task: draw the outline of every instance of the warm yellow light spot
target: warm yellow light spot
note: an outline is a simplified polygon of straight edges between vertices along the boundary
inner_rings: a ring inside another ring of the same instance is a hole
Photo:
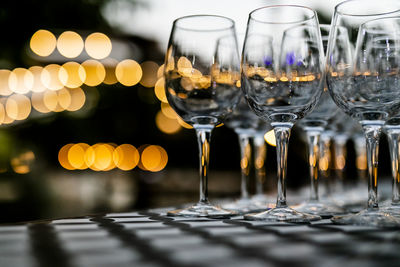
[[[140,83],[141,84],[146,87],[154,87],[156,82],[157,82],[157,72],[159,68],[158,64],[152,61],[146,61],[140,64],[140,65],[142,69],[143,73]]]
[[[283,76],[279,79],[281,80],[279,81],[286,82],[289,80],[287,77]]]
[[[68,160],[70,165],[75,168],[78,169],[82,170],[87,168],[87,166],[85,163],[85,153],[86,151],[89,147],[90,146],[84,143],[77,143],[79,144],[75,144],[69,148],[68,153]]]
[[[28,92],[32,89],[34,82],[34,77],[32,73],[28,70],[24,68],[15,68],[11,73],[9,77],[9,86],[10,90],[16,93],[23,94],[27,93]]]
[[[192,91],[194,88],[194,84],[193,84],[191,79],[186,77],[182,77],[180,81],[180,85],[187,91]]]
[[[66,110],[71,111],[76,111],[80,109],[84,106],[86,99],[86,97],[84,91],[80,88],[76,88],[74,89],[70,89],[69,92],[71,97],[71,101],[69,106],[66,109]]]
[[[85,43],[85,49],[88,55],[93,58],[96,59],[101,59],[105,58],[110,54],[112,49],[112,45],[111,41],[108,36],[102,33],[97,32],[91,34],[86,38]]]
[[[57,97],[58,103],[62,109],[62,110],[66,110],[71,104],[71,96],[70,91],[66,88],[60,89],[62,90],[57,91]],[[72,90],[74,90],[73,88]]]
[[[367,161],[366,156],[360,155],[361,156],[357,156],[356,161],[356,166],[358,170],[366,170],[367,168]]]
[[[25,174],[30,172],[30,167],[35,159],[35,156],[33,152],[31,151],[27,151],[11,159],[11,166],[14,171],[15,172],[19,174]]]
[[[153,145],[150,145],[145,148],[141,154],[141,163],[143,167],[147,170],[154,172],[156,172],[161,170],[166,166],[168,159],[167,153],[166,152],[162,147]]]
[[[164,75],[164,68],[165,64],[163,64],[158,68],[157,73],[157,78],[159,79],[163,77]]]
[[[105,67],[106,75],[103,82],[108,85],[111,85],[117,83],[118,81],[117,79],[115,70],[118,63],[119,62],[114,59],[108,58],[102,61],[102,62]]]
[[[341,170],[344,169],[346,162],[346,160],[344,156],[342,155],[338,155],[337,157],[336,155],[335,165],[335,169]]]
[[[277,78],[275,77],[266,77],[263,79],[267,82],[277,82]]]
[[[322,171],[327,171],[329,167],[329,161],[328,157],[321,157],[319,160],[319,169]]]
[[[59,73],[61,66],[57,64],[51,64],[44,67],[41,74],[41,81],[46,88],[54,91],[62,89],[64,86],[62,82],[60,81],[59,77]]]
[[[1,69],[0,72],[0,95],[4,96],[8,96],[8,95],[12,94],[12,92],[9,86],[9,78],[11,74],[11,71],[9,70]]]
[[[78,33],[71,31],[66,31],[61,34],[58,38],[57,43],[57,48],[61,55],[68,58],[74,58],[80,55],[84,47],[84,43],[81,37]]]
[[[188,58],[182,56],[178,59],[177,66],[179,74],[186,77],[190,77],[192,74],[192,65]]]
[[[183,127],[187,129],[193,129],[193,126],[192,126],[184,121],[183,119],[178,116],[176,117],[178,118],[176,118],[179,124]]]
[[[167,117],[171,119],[175,119],[177,118],[177,114],[176,113],[171,106],[167,103],[161,103],[161,110],[163,114]]]
[[[116,66],[115,73],[117,80],[122,84],[126,86],[131,86],[135,85],[141,80],[142,76],[142,70],[140,65],[135,61],[131,59],[127,59],[122,61]]]
[[[154,90],[156,96],[160,101],[164,103],[168,103],[168,101],[165,92],[165,82],[164,78],[161,78],[156,82]]]
[[[86,78],[84,81],[85,84],[89,86],[96,86],[103,82],[105,78],[106,74],[106,72],[105,68],[102,63],[96,60],[87,60],[81,64],[84,69],[86,73]]]
[[[129,144],[123,144],[114,149],[113,159],[115,164],[119,169],[126,171],[130,170],[136,167],[139,162],[140,156],[138,150],[133,146]]]
[[[31,96],[31,100],[33,108],[39,112],[42,113],[48,113],[51,111],[49,108],[48,109],[44,103],[43,98],[44,100],[44,93],[42,92],[38,92],[40,93],[33,92]]]
[[[86,74],[85,70],[79,63],[75,62],[68,62],[64,64],[63,64],[59,70],[58,76],[61,83],[65,86],[71,88],[76,88],[81,86],[85,80],[86,78]]]
[[[181,128],[180,124],[178,123],[176,119],[172,119],[165,116],[162,112],[163,111],[159,111],[156,116],[156,124],[159,130],[167,134],[173,134],[179,131]]]
[[[59,162],[62,167],[68,170],[75,170],[75,169],[69,162],[68,158],[68,154],[69,150],[74,144],[69,144],[65,145],[59,150],[58,157]]]
[[[41,29],[34,33],[31,38],[30,43],[30,47],[33,52],[38,55],[44,57],[49,56],[54,50],[56,46],[56,38],[53,33],[49,32],[51,31]]]
[[[26,119],[29,115],[31,111],[31,106],[30,99],[24,95],[19,94],[15,94],[9,97],[8,98],[6,104],[6,112],[8,116],[12,119],[17,120],[22,120]]]
[[[33,77],[33,85],[31,91],[34,92],[43,92],[47,89],[46,88],[42,82],[41,78],[42,70],[43,72],[43,67],[37,66],[33,66],[29,68],[29,71],[32,73]]]
[[[6,116],[6,113],[4,105],[1,103],[0,104],[0,123],[1,125],[4,121]]]
[[[264,136],[265,141],[270,145],[272,146],[276,146],[276,141],[275,137],[274,130],[271,130],[267,132]]]
[[[104,171],[109,170],[115,167],[115,165],[113,159],[114,147],[108,144],[95,144],[88,149],[86,154],[85,155],[85,161],[88,165],[89,168],[96,171]]]
[[[58,97],[57,92],[53,91],[46,91],[43,96],[43,102],[45,107],[51,111],[56,111],[58,103]]]

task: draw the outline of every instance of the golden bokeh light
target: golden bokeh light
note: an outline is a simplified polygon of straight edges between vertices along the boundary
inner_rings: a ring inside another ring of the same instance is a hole
[[[102,33],[97,32],[91,34],[86,38],[85,43],[85,49],[88,55],[93,58],[96,59],[101,59],[105,58],[110,54],[112,49],[112,45],[111,41],[108,36]]]
[[[276,141],[275,137],[274,130],[271,130],[267,132],[264,136],[265,141],[270,145],[272,146],[276,146]]]
[[[8,81],[10,90],[16,93],[23,94],[27,93],[32,89],[34,82],[34,77],[32,73],[27,69],[23,68],[15,68],[11,73]]]
[[[142,69],[143,73],[142,77],[140,81],[140,84],[146,87],[154,87],[158,79],[157,78],[157,72],[159,68],[158,64],[152,61],[146,61],[140,64],[140,65]]]
[[[131,59],[127,59],[118,63],[118,64],[115,69],[115,75],[118,81],[122,84],[126,86],[133,86],[137,84],[141,79],[143,73],[140,65],[135,61]]]
[[[160,78],[156,83],[154,89],[155,94],[158,99],[162,102],[164,103],[168,103],[168,102],[165,91],[165,80],[164,78]]]
[[[141,161],[141,165],[144,169],[149,171],[156,172],[160,171],[165,168],[166,165],[168,160],[168,157],[166,152],[162,147],[154,145],[149,145],[151,146],[148,146],[142,151],[140,161]]]
[[[67,157],[70,164],[74,168],[82,170],[87,168],[87,166],[85,162],[85,153],[86,151],[89,147],[90,146],[84,143],[77,143],[79,144],[75,144],[68,149],[68,155]]]
[[[58,37],[57,44],[57,48],[61,55],[62,55],[67,58],[74,58],[80,55],[83,50],[84,46],[84,43],[81,37],[78,33],[71,31],[65,31]]]
[[[66,169],[69,170],[74,170],[77,168],[74,168],[69,162],[68,155],[69,149],[75,144],[65,144],[59,151],[58,156],[58,160],[61,166]]]
[[[176,119],[172,119],[165,116],[162,111],[159,111],[156,116],[155,121],[156,119],[156,125],[161,132],[168,134],[174,134],[178,132],[181,128],[181,126]]]
[[[5,109],[8,116],[9,117],[14,120],[22,120],[26,119],[29,115],[31,111],[31,104],[30,100],[27,96],[19,94],[14,94],[7,98],[6,106]]]
[[[176,113],[171,106],[167,103],[161,103],[161,110],[163,114],[167,117],[171,119],[175,119],[177,118],[177,114]]]
[[[42,92],[33,92],[31,96],[31,100],[33,108],[39,112],[42,113],[48,113],[52,111],[48,108],[46,106],[44,103],[44,93]]]
[[[68,109],[71,104],[71,96],[70,91],[66,88],[60,89],[62,90],[57,91],[57,100],[60,107],[64,110]]]
[[[60,80],[59,77],[59,72],[61,68],[61,66],[57,64],[51,64],[44,67],[41,74],[41,81],[46,88],[54,91],[62,89],[64,86]]]
[[[84,91],[80,88],[76,88],[74,89],[70,89],[69,92],[71,97],[71,101],[69,106],[66,109],[66,110],[71,111],[76,111],[80,109],[84,106],[86,99],[86,97]]]
[[[41,78],[42,70],[43,72],[43,67],[37,66],[33,66],[29,68],[29,71],[32,73],[33,77],[33,85],[31,91],[34,92],[43,92],[47,89],[46,88],[42,82]]]
[[[140,157],[138,150],[132,145],[128,144],[123,144],[114,149],[113,159],[115,164],[119,169],[126,171],[132,170],[133,169],[138,165]]]
[[[59,70],[58,76],[61,83],[65,86],[69,88],[76,88],[81,86],[85,80],[86,78],[86,73],[84,67],[79,64],[80,63],[74,62],[67,62],[63,64]]]
[[[104,80],[104,84],[110,85],[114,84],[118,82],[116,75],[116,67],[118,63],[119,62],[114,59],[110,58],[106,58],[105,60],[102,60],[102,64],[104,65],[106,73]]]
[[[29,173],[31,168],[30,167],[35,159],[35,156],[33,152],[31,151],[26,151],[17,156],[12,158],[10,164],[11,162],[11,166],[15,173],[22,174],[24,174]]]
[[[86,73],[86,78],[84,81],[85,84],[89,86],[96,86],[102,83],[104,80],[106,76],[106,72],[105,68],[102,63],[96,60],[88,59],[90,60],[87,60],[81,64],[84,69]]]
[[[46,108],[50,110],[51,111],[56,111],[57,109],[58,101],[58,97],[57,92],[47,90],[49,91],[44,92],[43,97],[43,102]]]
[[[49,32],[51,31],[41,29],[41,30],[36,31],[32,36],[30,42],[30,47],[33,52],[38,55],[44,57],[48,56],[53,52],[56,47],[57,40],[53,33]]]
[[[12,92],[9,86],[9,78],[11,74],[11,72],[10,70],[2,69],[0,71],[0,95],[5,96],[11,95],[12,93]]]
[[[193,129],[193,126],[192,126],[184,121],[181,117],[177,116],[177,118],[176,118],[179,124],[184,128],[189,129]]]
[[[1,124],[5,121],[6,113],[4,105],[1,103],[0,104],[0,124]]]
[[[87,150],[85,157],[87,165],[87,166],[93,170],[98,171],[103,171],[113,169],[111,168],[116,166],[115,165],[113,159],[114,147],[108,144],[96,144],[92,146],[91,147],[91,148]]]
[[[163,78],[164,72],[164,68],[165,64],[163,64],[158,68],[157,73],[157,77],[158,79]]]

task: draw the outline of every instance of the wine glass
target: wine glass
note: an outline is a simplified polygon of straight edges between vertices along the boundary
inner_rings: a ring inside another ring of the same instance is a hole
[[[316,12],[306,7],[290,5],[276,5],[257,9],[250,13],[244,45],[242,60],[242,87],[249,105],[256,114],[263,119],[270,122],[275,131],[278,167],[278,196],[275,208],[259,213],[245,215],[244,219],[253,220],[307,222],[320,219],[320,216],[298,212],[288,206],[286,200],[286,181],[288,144],[291,129],[296,122],[312,111],[322,93],[324,84],[323,61],[324,54]],[[263,33],[269,33],[273,41],[266,42],[258,36]]]
[[[393,78],[388,73],[380,72],[380,68],[382,57],[379,58],[379,54],[383,55],[385,50],[374,44],[375,33],[367,21],[400,14],[400,2],[393,0],[383,0],[378,3],[373,0],[350,0],[336,6],[333,19],[331,23],[332,27],[328,46],[327,61],[327,82],[329,90],[336,104],[346,113],[361,123],[366,138],[367,150],[368,180],[368,208],[356,214],[334,217],[332,221],[339,224],[365,225],[383,227],[400,227],[400,221],[387,213],[381,211],[378,206],[377,185],[378,149],[382,126],[399,106],[400,101],[398,88],[390,84]],[[346,46],[338,46],[337,30],[339,26],[346,28],[348,33]]]
[[[310,196],[308,201],[294,207],[297,211],[319,215],[323,217],[330,217],[334,215],[345,213],[345,210],[331,202],[324,201],[320,201],[318,190],[319,173],[320,145],[320,140],[321,134],[326,128],[328,121],[334,117],[338,110],[329,93],[327,87],[325,87],[318,103],[312,112],[299,122],[299,125],[306,134],[308,147],[308,154],[310,177]],[[321,35],[323,41],[324,49],[326,49],[330,27],[330,25],[320,25]]]
[[[171,216],[202,217],[224,218],[235,214],[234,212],[225,210],[210,204],[207,191],[209,158],[211,134],[214,127],[222,122],[225,116],[231,113],[240,98],[240,60],[238,52],[234,21],[228,18],[212,15],[194,15],[180,18],[174,21],[170,37],[165,63],[165,69],[164,73],[166,85],[166,93],[169,104],[183,120],[193,126],[196,132],[199,148],[200,170],[200,201],[191,207],[167,212]]]

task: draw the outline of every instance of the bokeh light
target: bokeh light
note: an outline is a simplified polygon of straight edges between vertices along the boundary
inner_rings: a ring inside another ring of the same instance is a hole
[[[11,73],[8,81],[10,90],[16,93],[23,94],[27,93],[32,89],[34,82],[34,77],[32,73],[27,69],[23,68],[15,68]]]
[[[140,64],[140,65],[142,69],[143,73],[141,80],[140,79],[140,84],[146,87],[154,87],[157,81],[157,72],[159,68],[158,64],[152,61],[146,61]]]
[[[61,66],[57,64],[51,64],[44,67],[41,74],[41,80],[43,84],[47,89],[54,90],[59,90],[63,88],[64,86],[60,80],[59,77],[59,73]]]
[[[81,86],[85,80],[86,78],[86,73],[84,67],[82,67],[79,63],[75,62],[67,62],[63,64],[59,70],[58,76],[61,83],[65,86],[71,88],[76,88]]]
[[[44,104],[44,93],[42,92],[33,92],[31,96],[31,101],[33,108],[37,111],[41,113],[48,113],[52,111]]]
[[[141,158],[140,159],[142,168],[149,171],[156,172],[160,171],[165,168],[166,165],[168,161],[168,157],[166,152],[162,147],[154,145],[150,145],[145,148],[144,149],[141,154]]]
[[[59,151],[58,156],[58,160],[61,166],[66,169],[69,170],[75,170],[75,169],[69,162],[68,155],[69,149],[75,144],[65,144]]]
[[[110,54],[112,49],[112,45],[111,41],[106,35],[102,33],[97,32],[91,34],[86,38],[85,43],[85,49],[88,55],[93,58],[96,59],[101,59],[105,58]]]
[[[85,162],[85,153],[86,151],[89,147],[89,145],[84,143],[77,143],[79,144],[75,144],[68,149],[68,155],[67,157],[70,164],[74,168],[82,170],[87,168],[87,166]]]
[[[9,86],[9,78],[11,74],[11,72],[10,70],[2,69],[0,71],[0,95],[4,96],[8,96],[8,95],[12,94],[12,92]]]
[[[25,151],[17,156],[12,158],[10,164],[11,162],[11,166],[15,173],[21,174],[25,174],[30,172],[32,163],[35,159],[35,156],[33,152],[31,151]]]
[[[168,102],[165,91],[165,82],[164,78],[160,78],[156,83],[154,89],[154,91],[156,96],[161,102],[168,103]]]
[[[140,65],[135,61],[131,59],[127,59],[118,63],[118,64],[115,69],[115,75],[118,81],[122,84],[126,86],[133,86],[137,84],[141,79],[143,73]]]
[[[167,117],[171,119],[175,119],[177,118],[177,114],[176,113],[171,106],[167,103],[161,103],[161,110],[163,114]]]
[[[160,111],[156,114],[156,118],[155,119],[157,128],[162,132],[168,134],[174,134],[178,132],[181,128],[181,126],[176,119],[171,119],[164,115],[162,111]]]
[[[267,132],[264,136],[265,141],[270,145],[272,146],[276,146],[276,141],[275,137],[274,130],[271,130]]]
[[[31,111],[31,104],[30,100],[27,96],[19,94],[14,94],[7,98],[6,106],[5,108],[7,116],[14,120],[22,120],[26,119],[29,115]]]
[[[104,81],[106,75],[106,71],[105,68],[102,63],[96,60],[90,60],[87,60],[81,64],[84,69],[86,73],[86,78],[84,81],[85,84],[89,86],[96,86],[100,84]]]
[[[74,89],[70,89],[69,92],[71,97],[71,101],[69,106],[66,109],[66,110],[71,111],[76,111],[80,109],[84,106],[86,99],[86,97],[84,91],[80,88],[76,88]]]
[[[74,58],[80,55],[83,50],[84,46],[84,43],[81,37],[78,33],[71,31],[65,31],[58,37],[57,44],[57,48],[61,55],[62,55],[67,58]]]
[[[44,57],[48,56],[53,52],[56,47],[57,40],[53,33],[49,32],[51,31],[41,29],[34,33],[31,38],[30,43],[30,47],[33,52],[38,55]]]
[[[114,59],[110,58],[106,58],[105,60],[102,60],[102,64],[104,65],[106,73],[105,77],[103,82],[108,85],[110,85],[114,84],[118,82],[116,75],[116,67],[118,63],[119,62]]]
[[[41,78],[42,70],[43,72],[43,67],[37,66],[33,66],[29,68],[29,71],[32,73],[33,77],[33,85],[31,91],[34,92],[43,92],[47,89],[46,88],[42,82]]]
[[[113,155],[113,159],[116,166],[120,169],[126,171],[130,170],[136,167],[139,162],[140,156],[138,151],[133,145],[127,144],[123,144],[115,148]]]

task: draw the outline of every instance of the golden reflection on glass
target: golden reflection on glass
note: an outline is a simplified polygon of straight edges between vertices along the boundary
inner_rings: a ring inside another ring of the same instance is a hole
[[[5,96],[11,95],[12,93],[12,92],[9,86],[9,78],[11,74],[11,72],[10,70],[2,69],[0,71],[0,95]]]
[[[29,68],[29,71],[32,73],[33,77],[33,85],[31,89],[32,92],[43,92],[47,89],[46,88],[42,82],[41,78],[42,70],[43,72],[43,67],[37,66],[33,66]]]
[[[95,60],[90,59],[85,61],[81,64],[84,69],[86,73],[86,78],[84,81],[85,84],[89,86],[96,86],[102,83],[104,80],[106,76],[106,72],[105,68],[102,63],[96,60]]]
[[[80,88],[73,88],[75,89],[70,89],[68,90],[71,97],[71,101],[69,106],[66,109],[66,110],[71,111],[76,111],[80,109],[84,106],[86,99],[86,97],[84,91]]]
[[[160,101],[164,103],[168,103],[168,101],[165,92],[165,81],[163,77],[159,79],[158,80],[155,85],[154,90],[156,96]]]
[[[157,78],[159,79],[163,77],[164,73],[164,66],[166,65],[162,64],[158,69],[157,72]]]
[[[157,81],[157,72],[159,68],[158,64],[152,61],[146,61],[140,64],[140,65],[142,69],[143,73],[141,80],[140,79],[140,84],[146,87],[154,87]]]
[[[131,59],[127,59],[118,63],[118,64],[115,69],[115,75],[118,81],[122,84],[126,86],[133,86],[137,84],[141,79],[143,73],[140,65],[135,61]]]
[[[91,34],[86,38],[85,43],[85,49],[88,55],[93,58],[96,59],[102,59],[108,57],[111,52],[112,48],[112,44],[110,39],[106,35],[102,33],[97,32]]]
[[[271,130],[267,132],[264,136],[265,141],[270,145],[272,146],[276,146],[276,141],[275,137],[274,130]]]
[[[60,80],[59,77],[59,73],[61,66],[57,64],[51,64],[44,67],[41,74],[41,80],[43,84],[46,88],[54,91],[62,89],[64,86]]]
[[[90,146],[84,143],[79,143],[73,145],[69,148],[67,157],[70,165],[76,169],[82,170],[87,168],[87,166],[85,162],[85,153],[86,151],[89,147]]]
[[[62,55],[67,58],[74,58],[80,55],[83,50],[84,46],[84,43],[81,37],[78,33],[71,31],[65,31],[58,37],[57,42],[57,48],[61,55]]]
[[[177,119],[176,117],[178,123],[183,127],[187,129],[193,129],[193,126],[192,126],[184,121],[178,116],[177,115]]]
[[[54,34],[47,30],[42,29],[37,31],[32,35],[30,42],[30,47],[33,52],[38,55],[44,57],[48,56],[55,50],[57,41],[55,36],[54,35]]]
[[[138,150],[132,145],[128,144],[123,144],[115,148],[113,155],[113,159],[115,164],[118,168],[122,170],[127,171],[134,169],[137,165],[139,163],[140,157]]]
[[[181,127],[177,120],[176,119],[172,119],[165,116],[162,111],[160,111],[156,114],[156,118],[155,119],[157,128],[164,133],[169,134],[174,134],[178,132],[181,128]]]
[[[161,103],[161,110],[163,114],[167,117],[171,119],[176,119],[178,115],[176,113],[168,103]]]
[[[86,73],[84,67],[82,67],[79,63],[75,62],[67,62],[63,64],[59,70],[58,77],[61,83],[65,86],[69,88],[76,88],[81,86],[85,80],[86,78]]]
[[[367,168],[367,160],[366,155],[359,155],[358,157],[357,155],[356,162],[356,168],[359,170],[366,170]]]
[[[44,102],[44,92],[37,92],[39,93],[33,92],[31,96],[31,100],[33,108],[37,111],[41,113],[48,113],[52,111],[48,108],[47,107]]]
[[[14,120],[22,120],[26,119],[29,115],[31,111],[31,105],[30,100],[27,96],[19,94],[14,94],[7,98],[6,106],[5,109],[8,116],[9,117]]]
[[[15,68],[11,73],[9,77],[9,82],[8,80],[10,90],[13,92],[17,93],[22,94],[28,93],[32,88],[34,83],[34,77],[32,73],[27,69],[23,68]]]
[[[59,151],[58,156],[58,160],[61,166],[66,169],[69,170],[75,170],[76,168],[72,166],[69,162],[68,155],[69,149],[75,144],[65,144]]]

